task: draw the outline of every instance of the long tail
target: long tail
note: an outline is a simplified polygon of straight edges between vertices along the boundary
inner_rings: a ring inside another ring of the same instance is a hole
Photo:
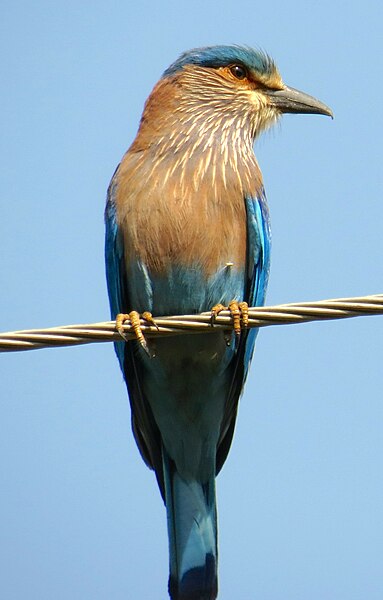
[[[215,497],[215,479],[213,475],[207,483],[202,484],[196,481],[185,481],[176,471],[174,463],[165,456],[164,460],[165,482],[165,491],[168,527],[170,562],[169,593],[172,600],[215,600],[217,596],[217,517]]]

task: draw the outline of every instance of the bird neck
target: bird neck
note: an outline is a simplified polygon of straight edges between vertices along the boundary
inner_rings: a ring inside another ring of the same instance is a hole
[[[199,95],[185,93],[165,80],[157,84],[146,104],[137,136],[129,151],[130,155],[136,155],[139,162],[151,162],[153,170],[160,171],[165,178],[174,178],[179,182],[186,181],[196,189],[204,184],[226,188],[239,186],[243,195],[257,193],[262,186],[262,177],[253,150],[253,143],[255,135],[251,118],[245,105],[233,107],[226,97],[210,97],[202,99]]]

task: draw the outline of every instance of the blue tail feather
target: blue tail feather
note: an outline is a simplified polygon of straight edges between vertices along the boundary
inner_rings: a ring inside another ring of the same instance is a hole
[[[201,483],[195,480],[187,480],[181,477],[176,470],[174,463],[166,457],[164,461],[165,481],[165,491],[169,540],[170,566],[169,593],[172,600],[215,600],[217,596],[217,517],[215,497],[215,479],[213,474],[207,483]]]

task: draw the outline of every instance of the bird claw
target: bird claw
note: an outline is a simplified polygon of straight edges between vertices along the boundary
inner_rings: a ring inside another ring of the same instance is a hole
[[[159,330],[158,326],[155,322],[151,313],[146,311],[141,315],[136,311],[132,311],[127,314],[123,313],[119,313],[116,317],[116,328],[121,337],[126,341],[130,340],[125,334],[123,325],[127,321],[129,321],[134,334],[137,340],[146,353],[150,356],[152,356],[145,338],[141,328],[141,318],[149,324],[155,327]]]
[[[151,312],[147,311],[144,311],[142,314],[142,319],[143,319],[149,324],[153,326],[159,331],[159,328],[153,317]]]
[[[249,321],[249,310],[248,303],[244,301],[238,303],[238,305],[240,312],[242,320],[242,328],[246,329],[248,327]]]
[[[227,310],[228,307],[226,307],[222,304],[217,304],[213,306],[211,310],[211,325],[213,326],[216,320],[216,318],[219,314],[221,312],[224,310]]]
[[[211,323],[213,327],[215,321],[218,314],[224,310],[229,310],[233,323],[233,327],[236,339],[236,345],[238,344],[242,328],[247,328],[249,319],[248,310],[248,306],[247,302],[238,302],[234,300],[229,303],[228,307],[223,306],[225,305],[219,304],[215,305],[211,310]],[[227,345],[230,345],[230,338],[226,338]]]

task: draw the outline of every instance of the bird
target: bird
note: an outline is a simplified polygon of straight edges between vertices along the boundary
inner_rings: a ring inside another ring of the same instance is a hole
[[[168,592],[172,600],[214,600],[218,594],[217,517],[215,479],[226,459],[232,442],[239,402],[253,354],[257,330],[246,329],[247,307],[263,305],[269,276],[271,235],[269,214],[262,177],[253,149],[255,139],[285,113],[308,113],[332,116],[330,108],[315,98],[284,84],[275,62],[262,50],[240,45],[220,45],[197,48],[185,52],[166,69],[146,101],[136,137],[115,171],[108,189],[105,213],[106,232],[105,245],[106,273],[111,315],[122,337],[114,346],[126,385],[131,407],[132,430],[143,460],[154,471],[166,509],[169,544],[169,575]],[[145,339],[139,326],[141,315],[153,324],[159,315],[195,314],[211,310],[213,326],[215,315],[228,306],[236,326],[225,333],[217,329],[207,333]],[[123,322],[130,321],[137,335],[135,340],[123,340]]]

